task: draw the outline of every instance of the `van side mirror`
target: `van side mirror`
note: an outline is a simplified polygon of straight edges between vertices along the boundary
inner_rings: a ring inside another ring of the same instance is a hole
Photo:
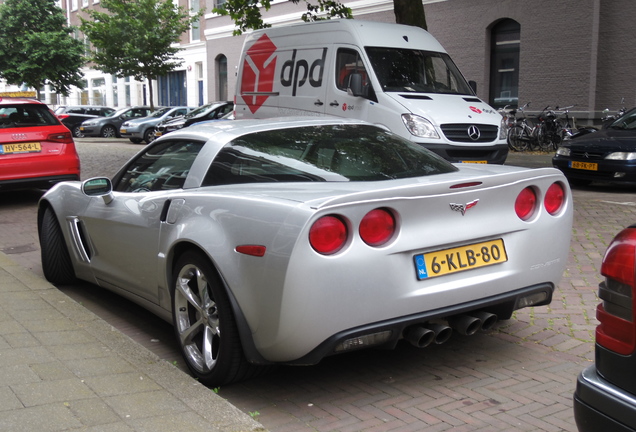
[[[468,83],[471,88],[476,95],[477,92],[477,85],[476,81],[472,80],[471,79]]]
[[[362,74],[358,73],[353,73],[349,75],[349,81],[347,89],[347,93],[352,96],[365,96],[365,91],[364,93]]]

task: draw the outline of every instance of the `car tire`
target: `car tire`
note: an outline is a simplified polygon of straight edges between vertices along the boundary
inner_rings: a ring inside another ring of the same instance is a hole
[[[117,137],[117,132],[115,128],[111,125],[107,125],[102,128],[100,136],[104,138],[113,138]]]
[[[73,137],[79,138],[83,138],[84,136],[85,135],[81,132],[80,127],[79,125],[76,125],[71,128]]]
[[[149,128],[144,132],[144,141],[149,144],[150,143],[155,140],[155,128],[151,128],[153,127]]]
[[[173,323],[178,344],[187,365],[194,376],[205,385],[214,387],[242,380],[254,375],[254,371],[257,367],[247,363],[242,348],[236,323],[229,299],[225,291],[219,275],[206,257],[199,253],[190,251],[183,254],[175,265],[171,287]]]
[[[130,142],[131,142],[135,144],[139,144],[144,140],[137,138],[129,138]]]
[[[42,267],[45,278],[52,283],[56,284],[65,285],[71,284],[77,281],[67,246],[64,239],[61,228],[55,214],[51,208],[47,207],[44,211],[42,218],[39,236],[41,251],[41,255]]]

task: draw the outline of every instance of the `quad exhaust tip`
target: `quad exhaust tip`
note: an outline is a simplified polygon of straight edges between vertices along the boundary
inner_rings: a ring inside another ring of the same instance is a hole
[[[483,311],[476,311],[468,314],[456,315],[447,319],[448,325],[440,323],[435,323],[431,322],[412,326],[407,329],[404,334],[404,339],[416,347],[421,348],[427,347],[431,344],[442,344],[449,340],[454,331],[466,336],[472,335],[481,330],[488,330],[492,328],[498,320],[497,315]]]

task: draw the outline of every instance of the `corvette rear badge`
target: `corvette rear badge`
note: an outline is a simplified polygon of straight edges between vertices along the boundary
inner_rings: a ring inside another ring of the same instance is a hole
[[[462,216],[465,215],[466,211],[471,208],[476,206],[479,200],[480,199],[475,200],[465,204],[462,204],[450,203],[450,208],[454,211],[456,211],[461,212]]]

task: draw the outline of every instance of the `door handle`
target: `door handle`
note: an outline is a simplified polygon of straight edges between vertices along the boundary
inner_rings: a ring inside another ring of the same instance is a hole
[[[317,99],[314,103],[314,105],[319,106],[321,106],[325,104],[319,99]]]
[[[333,102],[332,103],[331,101],[330,106],[335,107],[339,106],[339,103],[336,101]]]

